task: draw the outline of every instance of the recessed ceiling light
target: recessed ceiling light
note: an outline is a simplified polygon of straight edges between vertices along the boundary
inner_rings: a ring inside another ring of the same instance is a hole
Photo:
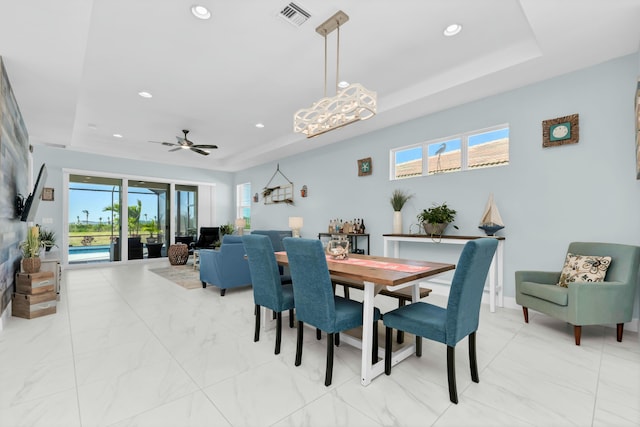
[[[89,125],[88,123],[88,126],[90,129],[95,130],[97,129],[97,125],[95,124],[90,123]]]
[[[345,81],[342,81],[338,83],[338,87],[343,89],[348,87],[349,86],[349,82]]]
[[[194,5],[190,8],[192,13],[196,18],[205,20],[210,18],[211,14],[209,10],[205,7],[201,5]]]
[[[254,126],[256,127],[259,128],[263,128],[266,126],[262,123],[258,123]]]
[[[138,92],[138,94],[140,97],[147,98],[152,98],[153,95],[151,93],[144,91],[140,91],[142,92]]]
[[[446,36],[452,36],[456,35],[461,32],[462,28],[462,25],[458,24],[452,24],[448,26],[444,30],[443,34]]]
[[[119,138],[123,138],[123,135],[121,134],[116,133],[112,135],[114,136],[112,137]]]

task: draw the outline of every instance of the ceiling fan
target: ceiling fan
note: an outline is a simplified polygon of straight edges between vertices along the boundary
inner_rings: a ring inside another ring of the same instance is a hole
[[[178,151],[182,149],[187,149],[193,151],[202,155],[207,155],[211,154],[207,151],[202,150],[205,149],[216,149],[219,147],[216,145],[200,144],[195,144],[191,141],[187,139],[187,135],[189,132],[189,130],[182,130],[184,137],[180,137],[176,136],[177,139],[177,143],[164,142],[158,141],[150,141],[148,142],[158,143],[167,146],[173,146],[177,148],[170,149],[169,152]]]

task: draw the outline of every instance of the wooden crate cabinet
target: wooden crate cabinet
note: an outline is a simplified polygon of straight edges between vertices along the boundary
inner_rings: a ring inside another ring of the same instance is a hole
[[[42,271],[37,273],[17,273],[16,282],[16,293],[31,295],[54,291],[55,293],[55,272],[50,272]]]
[[[55,291],[51,291],[38,294],[30,295],[15,293],[13,294],[12,303],[12,315],[18,317],[30,319],[56,313],[57,304]]]

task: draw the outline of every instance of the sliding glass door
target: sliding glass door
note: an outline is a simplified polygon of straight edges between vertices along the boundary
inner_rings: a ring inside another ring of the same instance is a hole
[[[198,186],[175,185],[176,208],[175,226],[175,242],[188,243],[196,241],[197,235],[197,200]]]
[[[167,220],[169,216],[169,184],[153,182],[128,180],[129,227],[129,237],[135,244],[134,253],[129,252],[129,260],[133,257],[155,258],[166,256],[167,244],[166,238],[169,227]]]
[[[121,239],[120,214],[120,209],[122,189],[122,180],[118,179],[80,175],[69,175],[68,232],[68,252],[67,257],[69,264],[98,262],[107,262],[120,260],[120,248],[118,243]]]

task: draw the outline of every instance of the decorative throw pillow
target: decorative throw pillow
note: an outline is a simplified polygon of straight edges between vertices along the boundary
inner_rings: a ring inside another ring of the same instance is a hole
[[[568,283],[575,282],[602,282],[611,263],[611,256],[605,256],[575,255],[568,252],[566,258],[561,274],[560,279],[557,285],[563,287],[568,287]]]

